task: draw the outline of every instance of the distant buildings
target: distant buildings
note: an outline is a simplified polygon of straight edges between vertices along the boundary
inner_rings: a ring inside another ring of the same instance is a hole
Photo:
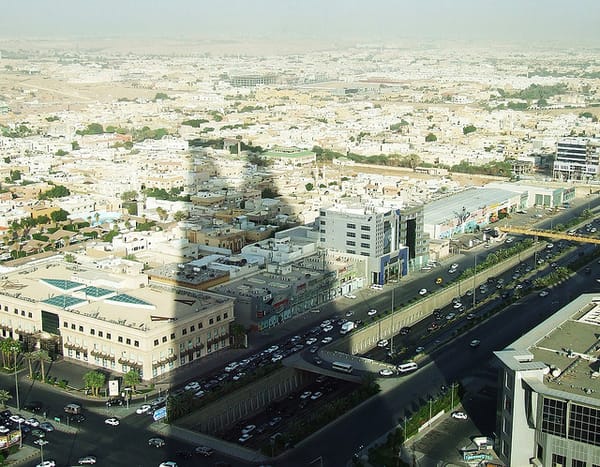
[[[557,145],[556,158],[553,168],[553,177],[564,180],[583,180],[597,178],[600,173],[600,138],[563,138],[558,140]]]
[[[585,294],[576,299],[503,350],[494,353],[500,362],[498,411],[497,409],[496,449],[502,461],[511,466],[597,467],[600,463],[600,343],[600,299],[593,294]]]

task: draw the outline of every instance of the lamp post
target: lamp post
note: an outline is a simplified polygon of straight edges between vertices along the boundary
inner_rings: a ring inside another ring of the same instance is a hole
[[[476,302],[476,282],[477,270],[476,272],[477,264],[477,256],[475,253],[474,258],[474,265],[473,284],[473,309],[475,308]]]
[[[429,400],[429,416],[428,425],[431,426],[432,411],[432,407],[433,399],[430,395]]]
[[[16,400],[17,410],[20,410],[19,392],[18,383],[17,362],[17,354],[15,350],[14,355],[14,374],[15,380],[16,396]]]
[[[41,464],[45,463],[44,462],[43,451],[43,446],[49,443],[48,442],[48,441],[41,439],[37,439],[39,440],[34,441],[34,443],[39,445],[40,447]]]

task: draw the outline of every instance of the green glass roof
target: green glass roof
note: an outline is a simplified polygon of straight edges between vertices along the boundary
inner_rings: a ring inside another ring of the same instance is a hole
[[[66,291],[75,289],[80,288],[84,286],[84,284],[73,281],[68,280],[56,279],[49,279],[43,278],[42,281],[56,288]]]
[[[150,303],[127,294],[120,294],[109,298],[107,301],[118,302],[125,304],[139,305],[152,306]]]
[[[90,297],[97,298],[102,297],[115,292],[113,291],[108,289],[96,287],[94,286],[90,286],[86,287],[82,290],[86,295]]]
[[[81,303],[86,302],[86,300],[81,299],[67,295],[58,295],[60,296],[55,296],[42,301],[42,302],[61,308],[69,308]]]

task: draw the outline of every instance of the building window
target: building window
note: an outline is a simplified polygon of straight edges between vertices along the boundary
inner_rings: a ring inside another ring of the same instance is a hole
[[[32,318],[32,312],[28,312],[28,318]]]
[[[366,257],[370,256],[369,252],[361,252],[361,256],[368,256]]]
[[[512,402],[511,398],[507,395],[505,395],[504,400],[504,409],[510,412],[512,408]]]
[[[326,211],[320,211],[319,215],[323,217],[327,216],[326,215]]]
[[[106,338],[109,340],[111,340],[111,333],[107,333]]]
[[[370,235],[368,234],[361,234],[361,239],[365,239],[368,240],[370,239]]]
[[[575,459],[572,459],[572,467],[586,467],[586,462],[584,461],[579,460]]]
[[[14,314],[18,314],[18,309],[16,308],[14,308]]]
[[[347,246],[355,246],[356,244],[356,242],[354,241],[347,240],[346,243]]]
[[[356,225],[352,223],[347,223],[346,227],[349,229],[355,229],[356,227]]]
[[[554,435],[562,437],[566,437],[566,412],[567,406],[566,402],[544,397],[542,411],[542,431]]]
[[[126,345],[131,345],[131,340],[132,339],[128,338],[126,340]]]
[[[168,337],[164,336],[162,338],[162,343],[166,343],[167,342],[167,338]]]
[[[368,248],[366,249],[370,248],[370,244],[368,243],[361,243],[361,248]]]
[[[347,232],[347,237],[355,238],[356,237],[356,233],[354,232]]]
[[[95,330],[94,329],[90,329],[90,335],[95,335]]]
[[[324,220],[320,220],[320,225],[325,225],[326,223],[326,221]]]
[[[134,346],[137,347],[139,347],[140,346],[139,341],[135,340],[134,342]]]
[[[99,331],[98,334],[99,337],[103,337],[103,331]]]
[[[216,319],[218,323],[220,320],[221,322],[221,315],[217,315]]]
[[[79,330],[80,332],[84,332],[84,330],[83,326],[79,326]]]
[[[25,310],[21,310],[21,316],[25,316]]]
[[[223,315],[223,319],[227,319],[228,318],[228,314],[226,311]]]
[[[597,446],[600,446],[600,410],[577,404],[571,404],[571,407],[569,421],[569,439],[570,439]]]
[[[198,329],[202,329],[203,328],[203,324],[204,323],[200,322],[198,324]]]
[[[190,332],[194,332],[195,331],[195,327],[196,326],[192,325],[190,327]]]
[[[213,325],[214,324],[214,320],[215,319],[211,318],[209,320],[209,325]]]
[[[173,340],[175,339],[175,333],[171,333],[170,335],[170,339]]]
[[[370,231],[371,229],[371,227],[367,225],[362,225],[361,228],[362,231]]]
[[[68,323],[66,322],[64,322],[63,325],[64,328],[68,328]]]
[[[123,338],[122,336],[118,336],[117,340],[118,340],[119,343],[122,343],[123,342]]]
[[[159,341],[160,340],[156,339],[154,341],[154,346],[158,346],[159,345]]]
[[[355,254],[355,250],[350,250],[349,248],[346,252],[349,254]]]
[[[187,334],[187,330],[188,329],[184,328],[182,330],[182,335],[186,335]]]
[[[551,463],[551,467],[566,467],[566,458],[565,456],[553,453],[552,456]]]

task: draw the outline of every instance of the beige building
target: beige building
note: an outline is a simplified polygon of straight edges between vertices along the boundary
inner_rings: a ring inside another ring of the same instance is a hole
[[[140,275],[137,282],[129,276],[92,269],[85,269],[78,265],[66,263],[58,256],[34,264],[30,263],[12,271],[3,271],[0,283],[0,333],[3,338],[11,337],[21,341],[26,351],[44,347],[54,357],[60,357],[124,373],[134,369],[140,372],[143,380],[149,380],[229,346],[229,325],[234,319],[232,299],[211,293],[163,284],[148,283],[147,277]]]

